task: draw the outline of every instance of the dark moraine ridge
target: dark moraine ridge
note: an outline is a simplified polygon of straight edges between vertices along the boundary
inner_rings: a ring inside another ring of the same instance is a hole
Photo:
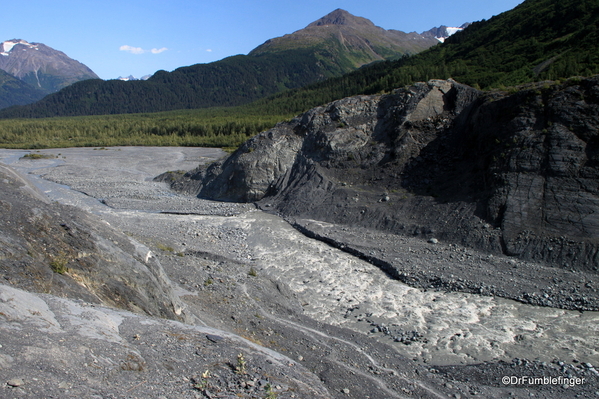
[[[349,227],[373,229],[383,233],[408,235],[462,245],[518,260],[532,260],[548,266],[547,283],[559,285],[568,273],[582,273],[592,279],[599,267],[599,76],[573,79],[561,84],[546,82],[520,88],[513,92],[482,92],[451,80],[435,80],[399,89],[390,94],[346,98],[312,110],[249,140],[227,159],[188,173],[181,180],[167,175],[160,178],[172,180],[173,187],[195,193],[201,197],[225,201],[256,202],[264,209],[279,213],[291,221],[316,220]],[[568,292],[564,290],[548,293],[557,298],[551,301],[539,291],[523,293],[520,286],[509,289],[513,282],[503,277],[515,274],[507,264],[495,267],[499,277],[497,284],[462,284],[462,290],[491,293],[541,305],[583,309],[597,309],[596,290],[591,283]],[[435,275],[421,281],[447,289],[459,289],[460,284]],[[396,255],[377,257],[379,263],[394,259]],[[392,262],[391,267],[400,277],[403,269]]]

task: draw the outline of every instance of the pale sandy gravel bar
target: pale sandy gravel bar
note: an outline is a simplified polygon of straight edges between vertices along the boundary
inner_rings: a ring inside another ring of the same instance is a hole
[[[53,200],[84,208],[89,211],[106,211],[105,205],[115,209],[130,209],[157,212],[206,213],[230,214],[238,210],[253,209],[253,205],[232,205],[198,201],[192,197],[178,195],[169,190],[166,184],[151,181],[154,177],[167,171],[192,170],[200,164],[212,162],[226,155],[225,151],[215,148],[173,147],[103,147],[99,148],[75,148],[49,149],[37,151],[0,149],[0,161],[30,176],[35,185]],[[50,157],[43,159],[28,159],[22,157],[31,153]],[[60,184],[60,187],[47,181]],[[83,194],[78,196],[73,191]]]

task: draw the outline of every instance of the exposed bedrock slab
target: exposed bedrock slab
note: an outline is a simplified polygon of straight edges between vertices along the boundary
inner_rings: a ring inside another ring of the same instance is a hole
[[[0,334],[2,345],[0,349],[0,397],[46,398],[50,397],[81,398],[122,397],[132,395],[136,397],[157,398],[166,397],[193,398],[224,391],[232,396],[249,397],[249,392],[245,387],[245,381],[264,381],[276,387],[278,397],[289,397],[331,398],[330,394],[318,378],[292,359],[229,332],[208,327],[190,325],[168,320],[150,318],[124,311],[44,294],[34,294],[0,284]],[[240,355],[247,364],[242,374],[234,369]]]

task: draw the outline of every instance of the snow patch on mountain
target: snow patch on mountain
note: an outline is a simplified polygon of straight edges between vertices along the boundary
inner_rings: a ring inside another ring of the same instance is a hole
[[[465,28],[455,27],[445,27],[445,33],[439,36],[434,37],[442,43],[449,37],[458,32],[464,29]]]
[[[10,40],[2,42],[0,46],[2,50],[0,53],[0,55],[7,56],[9,56],[10,51],[17,45],[20,44],[28,47],[34,49],[38,50],[38,46],[37,44],[33,44],[21,39],[12,39],[14,40]]]
[[[137,78],[132,75],[125,77],[120,76],[116,80],[127,81],[146,80],[150,78],[152,75],[145,75],[140,78]]]
[[[454,34],[459,31],[463,30],[463,28],[455,27],[449,27],[445,29],[447,30],[447,32],[450,36]]]
[[[461,31],[470,25],[470,23],[466,23],[458,27],[450,27],[443,25],[442,26],[433,28],[428,31],[422,33],[423,36],[428,37],[433,37],[437,40],[442,43],[449,37],[458,32]]]

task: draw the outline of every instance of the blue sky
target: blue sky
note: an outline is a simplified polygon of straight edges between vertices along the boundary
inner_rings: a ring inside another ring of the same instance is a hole
[[[182,66],[215,61],[233,55],[247,53],[268,39],[298,30],[339,7],[357,16],[365,17],[383,28],[419,33],[440,25],[458,26],[463,23],[486,19],[511,9],[523,0],[409,0],[404,1],[378,0],[251,0],[185,0],[52,0],[28,0],[22,2],[14,1],[4,2],[1,9],[0,40],[21,39],[31,42],[41,42],[87,65],[104,80],[131,75],[138,77],[163,69],[170,71]]]

